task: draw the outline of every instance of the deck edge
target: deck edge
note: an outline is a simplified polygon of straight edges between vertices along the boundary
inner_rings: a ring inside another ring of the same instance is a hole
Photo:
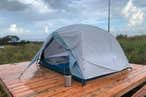
[[[130,86],[130,87],[125,89],[124,91],[120,92],[118,92],[120,93],[114,96],[116,97],[120,97],[125,94],[129,92],[143,83],[146,82],[146,77],[142,79],[138,82],[140,83],[135,83],[135,84]]]
[[[3,79],[2,81],[0,77],[0,84],[3,88],[3,89],[6,93],[8,96],[9,97],[14,97],[6,86],[4,82],[3,83]]]

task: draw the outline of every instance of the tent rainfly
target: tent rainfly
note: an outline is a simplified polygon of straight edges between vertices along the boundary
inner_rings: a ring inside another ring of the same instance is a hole
[[[108,32],[95,26],[88,25],[84,24],[76,24],[68,26],[59,29],[50,34],[40,50],[33,59],[31,64],[37,61],[42,65],[48,68],[64,74],[70,74],[75,78],[81,81],[82,82],[104,75],[109,74],[123,70],[128,68],[131,67],[121,47],[117,41],[114,36],[113,36]]]

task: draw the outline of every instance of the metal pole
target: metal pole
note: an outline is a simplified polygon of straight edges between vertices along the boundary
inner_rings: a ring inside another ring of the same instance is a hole
[[[108,0],[108,32],[110,32],[110,15],[111,11],[110,13],[111,9],[111,0]]]

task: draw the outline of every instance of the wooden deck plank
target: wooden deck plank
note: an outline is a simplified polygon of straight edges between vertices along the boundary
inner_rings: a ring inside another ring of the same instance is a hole
[[[142,83],[143,81],[141,83],[141,76],[142,78],[144,77],[140,75],[139,77],[139,74],[138,74],[134,76],[130,76],[132,77],[129,79],[133,79],[131,80],[128,79],[121,82],[121,80],[118,84],[118,82],[112,85],[110,86],[112,87],[106,87],[101,90],[100,89],[100,93],[95,92],[90,94],[94,94],[96,96],[106,97],[106,95],[110,95],[110,97],[114,97],[112,96],[116,97],[120,97],[123,93],[126,93],[123,91],[129,91],[126,89],[134,88],[135,84],[137,86],[136,84],[138,84],[138,85]],[[126,86],[131,86],[127,88],[126,87]],[[144,73],[143,75],[145,76]],[[138,77],[135,77],[136,76]],[[114,87],[115,86],[117,87]]]
[[[105,86],[106,84],[115,83],[110,81],[113,81],[112,78],[113,80],[114,76],[111,77],[107,78],[109,77],[107,77],[103,79],[101,78],[99,78],[97,82],[96,80],[90,81],[86,84],[88,85],[86,85],[82,88],[80,89],[82,90],[76,89],[74,90],[76,91],[71,91],[74,93],[72,94],[76,94],[74,96],[78,94],[82,94],[80,95],[85,94],[89,92],[92,92],[97,89],[105,87],[104,86],[103,82],[104,83],[106,83]],[[69,95],[70,93],[70,91],[65,92],[62,96],[65,95]],[[119,77],[115,77],[118,78],[118,79],[116,80],[121,80],[119,78],[123,76],[124,78],[125,76],[126,75],[122,75]],[[114,82],[115,81],[116,81],[115,79]],[[135,71],[134,70],[134,72],[135,72]],[[97,86],[98,86],[98,87],[97,88]],[[82,92],[84,93],[81,93]]]
[[[99,80],[100,79],[91,81],[88,83],[87,84],[87,85],[82,88],[79,90],[80,89],[75,89],[75,91],[66,91],[66,93],[64,93],[63,92],[62,97],[64,97],[68,95],[69,97],[69,94],[74,94],[74,97],[76,97],[83,96],[83,97],[88,94],[92,94],[93,91],[94,93],[95,89],[97,94],[97,89],[99,92],[100,89],[110,85],[112,83],[117,83],[117,80],[120,80],[126,77],[125,76],[123,73],[121,76],[117,78],[116,76],[117,79],[115,80],[111,80],[115,77],[113,76],[110,78],[111,77],[107,78],[106,78]],[[59,97],[60,95],[57,96],[57,95],[54,96]],[[133,73],[135,72],[134,70]],[[106,84],[103,84],[104,83]]]
[[[20,81],[18,84],[18,82],[15,84],[9,85],[9,89],[10,87],[11,89],[16,87],[20,87],[24,85],[27,85],[36,84],[40,82],[43,82],[47,80],[49,81],[49,80],[57,77],[61,77],[56,75],[58,74],[53,74],[55,75],[52,75],[48,77],[43,77],[35,78],[29,81],[25,81],[20,83]]]
[[[6,90],[15,97],[114,97],[118,97],[122,95],[146,80],[146,66],[144,66],[133,64],[133,69],[131,70],[126,70],[116,73],[106,76],[95,79],[87,82],[88,83],[84,86],[83,86],[78,82],[74,80],[71,87],[64,87],[64,76],[51,70],[47,69],[43,67],[38,68],[36,65],[31,66],[24,74],[21,79],[19,81],[18,77],[25,67],[27,66],[28,62],[21,62],[23,63],[15,64],[10,65],[12,64],[1,65],[0,68],[0,78],[3,82],[4,86],[9,90]],[[13,71],[10,70],[14,69],[13,70]]]
[[[146,97],[146,85],[145,85],[133,95],[131,96],[134,97]]]
[[[49,80],[44,80],[45,81],[39,82],[39,83],[30,84],[30,85],[24,85],[25,87],[21,86],[21,87],[16,87],[17,88],[11,89],[12,91],[14,91],[18,93],[18,92],[24,92],[24,91],[27,91],[27,88],[25,88],[27,86],[29,89],[37,90],[39,87],[44,87],[47,86],[49,84],[53,85],[53,84],[58,84],[59,82],[63,82],[63,80],[61,80],[59,81],[59,79],[53,79],[53,80],[50,80],[50,79]],[[59,81],[59,82],[58,81]]]

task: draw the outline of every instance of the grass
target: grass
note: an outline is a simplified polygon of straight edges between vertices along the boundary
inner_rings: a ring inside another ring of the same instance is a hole
[[[15,45],[16,46],[10,45],[6,45],[4,49],[0,49],[0,64],[14,63],[19,62],[31,60],[38,50],[40,49],[41,45],[42,44],[36,43],[37,44],[31,43],[29,44]]]
[[[128,38],[124,37],[126,38],[122,37],[124,38],[118,38],[118,42],[119,41],[121,45],[124,50],[125,53],[128,58],[130,63],[145,64],[146,66],[146,36],[135,36],[137,37],[132,37]]]
[[[14,45],[9,45],[5,46],[5,48],[4,49],[0,49],[0,64],[14,63],[19,62],[26,61],[30,61],[36,53],[40,48],[42,44],[40,43],[31,43],[27,44],[23,44],[12,46]],[[125,53],[128,58],[130,63],[145,64],[146,64],[146,36],[137,36],[135,37],[129,37],[131,38],[123,37],[119,37],[118,40],[122,47]]]

